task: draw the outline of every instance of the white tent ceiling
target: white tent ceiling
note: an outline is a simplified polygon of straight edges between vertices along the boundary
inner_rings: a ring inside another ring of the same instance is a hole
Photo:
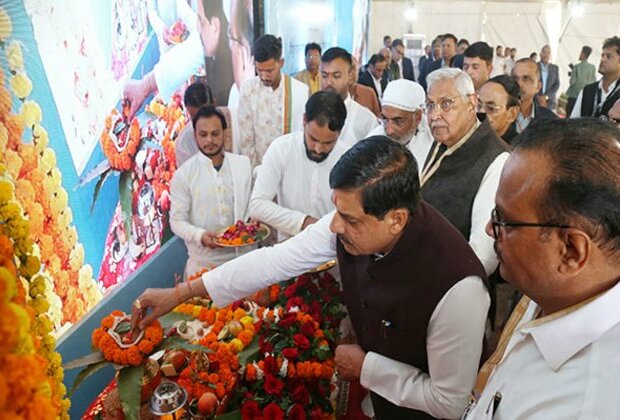
[[[389,34],[394,38],[407,33],[425,34],[429,43],[438,34],[449,32],[473,42],[481,39],[492,45],[508,46],[518,48],[517,57],[529,56],[530,52],[539,52],[543,44],[550,44],[552,51],[552,61],[560,66],[561,92],[568,88],[568,64],[576,62],[582,45],[590,45],[594,50],[589,62],[598,65],[602,44],[605,38],[620,34],[620,1],[562,1],[558,0],[540,1],[523,0],[501,1],[460,0],[456,1],[407,1],[371,0],[370,25],[369,52],[374,53],[381,47],[383,35]],[[407,21],[404,17],[404,11],[414,8],[416,16],[415,21]],[[571,12],[577,3],[581,4],[583,15],[574,17]]]

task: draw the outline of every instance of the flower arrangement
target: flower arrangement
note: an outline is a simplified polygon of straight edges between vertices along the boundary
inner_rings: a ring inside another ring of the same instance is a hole
[[[344,316],[338,283],[329,273],[305,275],[270,287],[263,294],[269,294],[272,307],[260,307],[255,314],[261,320],[256,325],[258,332],[259,360],[246,364],[240,387],[242,395],[241,412],[242,419],[271,418],[304,418],[319,419],[333,416],[334,410],[331,400],[335,367],[333,356],[340,321]]]
[[[135,341],[131,339],[131,328],[129,316],[120,311],[113,311],[111,314],[103,318],[101,322],[101,327],[94,330],[92,336],[92,341],[93,347],[101,351],[104,359],[119,365],[126,365],[137,366],[142,364],[145,360],[161,342],[163,338],[163,330],[158,320],[149,325]]]
[[[126,103],[122,115],[115,109],[106,117],[104,129],[100,137],[100,141],[102,149],[109,162],[111,168],[121,171],[130,170],[134,162],[134,157],[140,145],[141,139],[141,132],[140,125],[137,119],[134,117],[130,123],[127,121],[125,109],[129,107]]]
[[[269,234],[265,226],[263,226],[259,223],[245,223],[241,220],[237,220],[234,224],[229,227],[217,237],[217,243],[221,245],[232,246],[237,246],[256,243],[264,239]]]
[[[290,312],[283,312],[281,318],[267,313],[263,315],[265,320],[259,338],[259,353],[265,357],[246,366],[244,376],[244,400],[241,406],[242,419],[269,418],[322,418],[335,412],[330,400],[334,370],[333,351],[334,343],[328,341],[325,334],[311,315],[301,312]]]

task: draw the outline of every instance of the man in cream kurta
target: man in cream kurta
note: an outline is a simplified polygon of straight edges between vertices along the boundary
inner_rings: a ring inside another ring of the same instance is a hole
[[[189,255],[185,273],[189,276],[208,266],[219,265],[236,257],[237,253],[235,249],[215,247],[211,240],[218,231],[245,217],[251,189],[251,169],[248,157],[223,152],[223,132],[226,127],[224,116],[211,107],[203,107],[198,111],[194,124],[197,138],[204,136],[205,131],[214,130],[217,140],[210,142],[219,144],[216,159],[212,156],[208,156],[198,140],[199,152],[184,163],[175,173],[171,182],[171,201],[170,222],[172,231],[185,241]],[[203,128],[201,120],[211,122],[215,127]]]
[[[301,130],[304,106],[308,97],[308,86],[301,82],[282,73],[281,69],[284,64],[281,39],[268,34],[259,38],[254,45],[255,64],[258,76],[248,80],[241,87],[238,110],[239,140],[239,147],[240,153],[250,158],[252,167],[260,165],[263,156],[274,139],[288,133]]]
[[[257,172],[257,176],[249,206],[249,215],[276,228],[279,235],[279,241],[286,240],[334,209],[331,189],[329,185],[329,175],[332,168],[347,148],[339,144],[338,137],[346,117],[346,109],[342,100],[338,95],[328,92],[317,92],[307,102],[304,117],[304,129],[278,138],[270,145]],[[277,203],[272,200],[277,197]]]

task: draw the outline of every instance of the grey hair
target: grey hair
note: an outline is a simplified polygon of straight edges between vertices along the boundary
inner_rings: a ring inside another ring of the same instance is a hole
[[[443,80],[452,80],[459,94],[465,96],[475,94],[475,90],[473,82],[470,76],[463,71],[457,68],[444,68],[432,72],[427,77],[427,84],[429,91],[433,84]]]

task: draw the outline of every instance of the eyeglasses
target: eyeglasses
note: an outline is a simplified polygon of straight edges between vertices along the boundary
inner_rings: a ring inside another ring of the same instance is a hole
[[[502,105],[499,105],[489,102],[486,103],[479,101],[477,107],[477,111],[479,112],[483,112],[489,114],[493,114],[499,111],[502,107]]]
[[[501,233],[500,227],[534,227],[557,228],[572,228],[568,225],[549,223],[520,222],[509,222],[502,220],[498,212],[497,208],[494,208],[491,213],[491,218],[490,222],[492,227],[494,237],[497,241],[500,237]]]
[[[427,114],[431,114],[439,107],[443,112],[447,112],[451,110],[453,106],[457,99],[462,98],[469,96],[470,95],[460,95],[458,96],[444,99],[436,103],[434,102],[426,102],[425,107]]]

